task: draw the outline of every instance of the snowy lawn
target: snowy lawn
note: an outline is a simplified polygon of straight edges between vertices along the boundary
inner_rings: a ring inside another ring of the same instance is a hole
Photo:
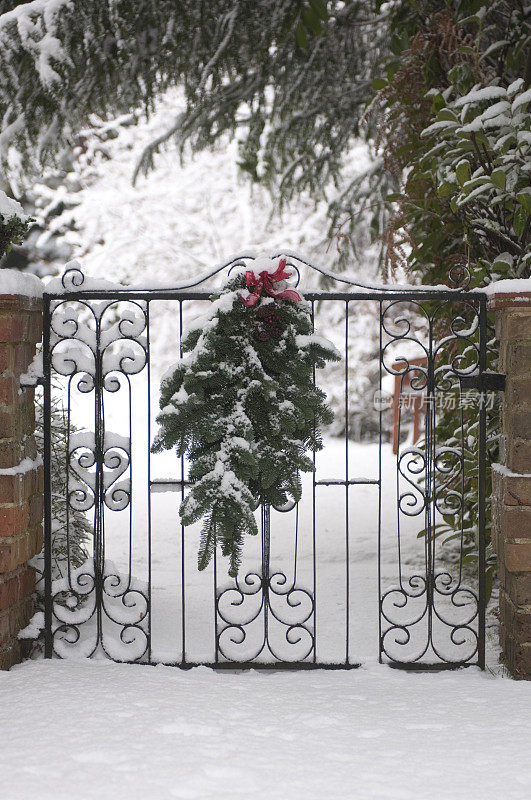
[[[406,674],[375,663],[350,672],[260,673],[217,673],[203,667],[186,672],[170,667],[131,666],[100,662],[60,662],[31,661],[0,675],[0,778],[2,800],[90,800],[94,798],[118,800],[181,798],[185,800],[301,799],[316,800],[406,798],[462,800],[500,798],[520,800],[530,797],[531,781],[528,728],[531,709],[531,685],[480,673],[476,668],[441,674]]]

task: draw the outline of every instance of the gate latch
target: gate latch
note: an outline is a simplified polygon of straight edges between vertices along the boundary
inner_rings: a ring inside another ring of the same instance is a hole
[[[506,377],[503,373],[485,372],[479,374],[459,376],[462,389],[476,389],[481,392],[492,391],[505,391]]]

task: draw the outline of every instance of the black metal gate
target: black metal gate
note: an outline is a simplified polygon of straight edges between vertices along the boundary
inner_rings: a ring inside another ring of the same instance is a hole
[[[106,656],[116,661],[226,667],[347,668],[358,665],[356,634],[363,612],[355,593],[363,578],[355,543],[365,535],[378,560],[373,592],[377,611],[370,635],[380,659],[405,668],[445,668],[474,664],[485,667],[485,475],[487,318],[485,295],[476,291],[366,287],[328,274],[327,286],[342,284],[345,290],[317,290],[304,293],[313,306],[315,330],[319,330],[320,308],[330,302],[335,307],[334,335],[343,341],[342,438],[330,444],[324,473],[317,454],[316,472],[307,479],[301,504],[261,511],[261,543],[250,545],[249,559],[237,580],[229,579],[219,552],[209,573],[199,577],[193,566],[195,533],[179,526],[177,501],[187,492],[185,460],[166,463],[170,478],[155,467],[152,455],[152,333],[149,319],[157,303],[173,304],[175,325],[166,335],[174,338],[177,356],[188,312],[209,299],[211,290],[199,287],[220,272],[250,262],[246,257],[229,262],[195,284],[165,289],[94,288],[77,268],[64,273],[61,291],[44,295],[43,383],[44,391],[45,533],[44,579],[46,657]],[[351,387],[358,365],[353,362],[353,316],[369,308],[378,338],[376,383],[368,391],[367,402],[376,403],[377,430],[369,464],[353,462]],[[403,441],[408,397],[419,408],[424,425],[419,442]],[[399,397],[395,415],[397,454],[390,459],[388,375]],[[463,568],[462,557],[471,523],[476,524],[475,569]],[[450,440],[440,423],[451,399],[457,423]],[[65,439],[58,450],[53,428],[57,413],[64,414]],[[316,268],[292,256],[287,262],[298,275],[304,267],[310,276]],[[472,478],[478,512],[472,523],[467,479]],[[439,530],[450,525],[454,546],[441,546]],[[376,517],[369,533],[364,519],[369,511]],[[88,540],[79,548],[80,530]],[[163,536],[166,550],[157,547]]]

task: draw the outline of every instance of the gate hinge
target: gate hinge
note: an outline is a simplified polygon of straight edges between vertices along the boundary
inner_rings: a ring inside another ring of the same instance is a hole
[[[462,389],[476,389],[481,392],[490,391],[505,391],[506,377],[503,373],[484,372],[479,375],[468,375],[460,376],[460,381]]]

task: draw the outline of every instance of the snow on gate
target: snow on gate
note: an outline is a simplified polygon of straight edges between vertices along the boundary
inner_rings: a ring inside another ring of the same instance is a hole
[[[203,287],[225,269],[252,263],[249,257],[234,260],[192,285],[170,288],[127,289],[93,284],[74,267],[44,297],[45,547],[42,587],[45,597],[45,655],[63,658],[107,657],[116,661],[228,667],[353,668],[374,653],[397,666],[443,668],[484,663],[485,553],[485,404],[477,402],[486,360],[486,297],[476,292],[431,289],[366,287],[331,275],[334,291],[304,291],[314,310],[315,330],[333,339],[344,357],[334,373],[316,374],[316,381],[328,392],[344,428],[341,437],[325,435],[325,448],[315,456],[315,473],[304,476],[302,501],[282,509],[259,509],[261,536],[247,538],[242,568],[237,580],[227,577],[227,565],[219,552],[205,573],[196,567],[200,525],[182,528],[177,509],[187,489],[187,463],[172,453],[151,455],[158,401],[160,336],[174,341],[177,358],[183,333],[213,291]],[[366,404],[376,403],[377,430],[372,442],[351,442],[349,386],[357,369],[352,317],[369,306],[379,340],[375,386],[368,389]],[[422,397],[426,413],[422,439],[414,446],[402,440],[394,457],[388,439],[387,377],[397,375]],[[472,425],[479,429],[477,454],[479,523],[477,575],[462,570],[459,557],[467,509],[462,484],[471,459],[466,431]],[[438,429],[442,401],[457,397],[462,438],[449,446]],[[436,528],[450,512],[457,521],[457,552],[449,565]],[[54,414],[62,403],[68,425],[64,451],[58,456],[53,433]],[[153,335],[160,303],[174,305],[174,328]],[[87,556],[81,563],[75,547],[80,518],[91,527]],[[322,304],[333,304],[337,311],[333,331],[320,329]],[[292,256],[287,262],[298,274],[313,275],[311,266]],[[466,385],[476,392],[476,403],[461,403]]]

